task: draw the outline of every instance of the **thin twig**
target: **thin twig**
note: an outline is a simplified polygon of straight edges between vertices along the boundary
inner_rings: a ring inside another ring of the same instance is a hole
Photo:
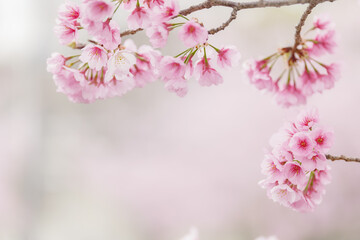
[[[359,162],[360,164],[360,158],[350,158],[343,155],[338,156],[334,156],[327,154],[326,157],[327,159],[332,161],[341,160],[348,162]]]
[[[307,18],[310,14],[312,12],[313,8],[314,8],[321,2],[318,0],[310,0],[310,2],[307,8],[303,14],[298,24],[295,28],[296,29],[295,34],[295,40],[293,48],[295,50],[300,43],[301,45],[302,40],[301,35],[301,30],[304,25]]]
[[[213,35],[220,31],[224,30],[232,21],[236,19],[237,15],[237,11],[239,11],[235,8],[234,8],[231,14],[229,19],[219,27],[215,28],[212,29],[207,32],[212,35]]]

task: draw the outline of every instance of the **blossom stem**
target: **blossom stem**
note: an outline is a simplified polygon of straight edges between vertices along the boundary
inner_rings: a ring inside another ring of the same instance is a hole
[[[279,58],[281,56],[279,55],[277,56],[273,59],[271,60],[273,61],[270,67],[269,68],[270,72],[271,70]]]
[[[66,61],[70,60],[76,57],[79,57],[81,55],[72,55],[74,56],[70,56],[66,58]]]
[[[211,44],[208,45],[213,48],[216,52],[220,52],[220,49],[217,48]]]
[[[308,190],[313,184],[314,176],[315,176],[314,171],[311,171],[309,178],[309,180],[307,184],[307,185],[304,190],[304,194],[306,194]]]
[[[111,18],[112,18],[119,8],[121,4],[122,0],[121,2],[119,2],[118,1],[117,6],[113,13]]]
[[[206,66],[208,66],[209,65],[206,52],[206,47],[204,46],[203,50],[204,48],[204,58]]]
[[[288,70],[288,74],[287,85],[289,85],[291,81],[291,74],[292,68],[289,68]]]
[[[81,61],[79,60],[76,61],[68,65],[69,68],[70,66],[70,68],[77,63],[79,63]]]
[[[326,67],[326,64],[324,64],[315,59],[311,57],[309,58],[312,60],[323,67]]]
[[[185,55],[190,51],[193,49],[192,48],[188,48],[190,49],[187,49],[179,54],[174,57],[176,58],[180,56]]]
[[[180,14],[176,17],[181,17],[188,21],[189,21],[189,18],[188,18],[181,14]]]

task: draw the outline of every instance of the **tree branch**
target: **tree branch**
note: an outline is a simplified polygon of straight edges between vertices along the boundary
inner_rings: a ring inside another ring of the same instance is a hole
[[[219,27],[217,28],[212,29],[207,32],[212,35],[213,35],[220,31],[225,29],[232,21],[236,19],[237,15],[237,11],[239,11],[235,8],[234,8],[231,14],[229,19]]]
[[[207,9],[217,6],[227,7],[233,9],[229,19],[219,27],[209,30],[209,34],[214,34],[220,31],[225,29],[232,21],[236,19],[237,15],[237,12],[243,9],[259,8],[274,7],[279,7],[295,5],[300,4],[310,4],[315,1],[316,5],[325,2],[332,2],[336,0],[260,0],[249,2],[237,2],[225,0],[208,0],[204,2],[196,5],[194,5],[180,11],[179,14],[183,15],[185,16],[200,10]],[[130,30],[122,32],[120,36],[125,36],[134,34],[143,29],[137,29],[130,31]],[[302,25],[299,29],[301,30]]]
[[[128,35],[133,35],[137,33],[138,32],[144,30],[141,28],[140,28],[133,30],[129,30],[125,31],[120,34],[121,37]]]
[[[276,7],[288,6],[292,5],[301,4],[307,4],[311,2],[313,0],[270,0],[264,1],[266,0],[261,0],[250,2],[238,2],[223,0],[209,0],[207,1],[190,7],[179,12],[183,15],[188,15],[192,13],[203,9],[207,9],[216,6],[220,6],[234,8],[238,10],[239,11],[243,9],[257,8]],[[317,0],[318,3],[327,2],[332,2],[336,0]]]
[[[343,155],[338,156],[334,156],[327,154],[326,157],[327,159],[332,161],[341,160],[348,162],[359,162],[360,164],[360,158],[350,158]]]
[[[313,8],[314,8],[321,2],[318,0],[310,0],[310,2],[307,8],[303,14],[298,24],[295,28],[296,29],[295,36],[295,40],[294,44],[293,49],[296,49],[298,45],[302,42],[301,34],[301,30],[304,25],[307,18],[310,14],[312,12]]]

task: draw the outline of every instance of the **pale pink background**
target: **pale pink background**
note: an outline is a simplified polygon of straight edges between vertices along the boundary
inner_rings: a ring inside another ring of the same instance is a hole
[[[0,0],[0,85],[0,239],[61,240],[177,240],[192,226],[197,226],[202,239],[213,240],[253,239],[260,235],[277,235],[281,240],[298,239],[358,239],[360,232],[360,163],[330,162],[333,178],[322,203],[312,214],[297,213],[272,202],[257,184],[261,180],[260,165],[270,137],[286,120],[294,117],[304,107],[282,109],[273,103],[271,96],[262,94],[247,83],[242,75],[240,67],[224,73],[224,85],[204,89],[192,80],[189,93],[184,99],[166,91],[160,82],[151,84],[143,89],[138,89],[121,98],[99,101],[90,105],[73,104],[64,95],[57,93],[50,74],[46,73],[46,59],[54,51],[69,53],[68,49],[59,45],[52,31],[57,8],[63,1],[29,0],[8,1]],[[318,106],[323,124],[334,128],[336,141],[330,153],[360,157],[360,80],[359,76],[360,56],[360,5],[354,0],[323,4],[315,9],[315,14],[328,13],[336,24],[339,46],[336,54],[323,61],[336,61],[342,63],[342,75],[335,88],[310,98],[308,106]],[[227,30],[209,39],[214,45],[231,44],[238,46],[244,59],[268,55],[278,48],[292,43],[294,28],[305,6],[240,11],[238,18]],[[229,9],[217,8],[196,15],[209,27],[216,26],[228,17]],[[172,54],[182,51],[174,35],[165,49],[165,53]],[[147,43],[143,33],[134,39],[139,43]],[[183,7],[199,1],[180,1]]]

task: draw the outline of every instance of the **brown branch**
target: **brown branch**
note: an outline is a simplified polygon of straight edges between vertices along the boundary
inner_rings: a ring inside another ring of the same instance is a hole
[[[280,7],[293,5],[300,4],[307,4],[311,2],[313,0],[270,0],[264,1],[266,0],[261,0],[249,2],[238,2],[223,0],[209,0],[207,1],[190,7],[179,12],[183,15],[188,15],[192,13],[203,9],[207,9],[212,7],[217,6],[229,7],[234,9],[235,7],[239,11],[243,9],[257,8],[276,7]],[[318,3],[327,2],[332,2],[336,0],[318,0]]]
[[[212,29],[207,32],[212,35],[213,35],[220,31],[224,30],[232,21],[236,19],[237,15],[237,11],[239,11],[235,8],[234,8],[231,14],[229,19],[219,27],[215,28]]]
[[[295,34],[295,40],[293,48],[295,50],[300,43],[301,45],[302,40],[301,35],[301,30],[304,25],[307,18],[310,14],[312,12],[313,8],[314,8],[321,2],[318,0],[310,0],[310,2],[307,8],[303,14],[298,24],[295,28],[296,29]]]
[[[343,155],[338,156],[334,156],[327,154],[326,157],[327,159],[332,161],[341,160],[348,162],[359,162],[360,164],[360,158],[350,158]]]
[[[133,30],[129,30],[125,31],[120,34],[121,37],[128,35],[133,35],[137,33],[138,32],[144,30],[141,28],[140,28]]]
[[[309,4],[315,0],[260,0],[249,2],[237,2],[225,0],[208,0],[204,2],[196,5],[194,5],[180,11],[179,14],[185,16],[200,10],[207,9],[217,6],[221,6],[231,8],[233,9],[229,19],[224,23],[220,27],[209,30],[209,34],[214,34],[220,31],[225,29],[232,21],[236,19],[237,12],[243,9],[259,8],[274,7],[278,7],[289,6],[299,4]],[[144,29],[138,29],[134,30],[123,31],[120,35],[123,36],[130,35],[134,34]],[[336,0],[316,0],[316,5],[320,3],[327,2],[332,2]]]

